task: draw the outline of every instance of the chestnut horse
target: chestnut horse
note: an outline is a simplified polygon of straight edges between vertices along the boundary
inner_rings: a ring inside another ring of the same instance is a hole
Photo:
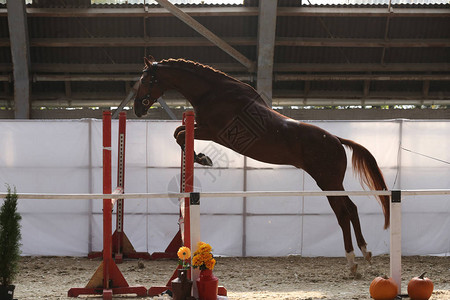
[[[175,90],[182,94],[193,106],[196,118],[194,139],[214,141],[241,154],[265,163],[289,165],[305,170],[323,191],[344,191],[343,181],[347,165],[347,158],[343,145],[353,150],[352,165],[363,183],[373,190],[386,190],[387,188],[382,174],[373,155],[365,148],[359,144],[336,136],[318,127],[291,119],[272,110],[252,87],[208,66],[181,59],[170,59],[157,62],[151,57],[145,60],[145,65],[134,102],[134,113],[141,118],[166,90]],[[344,244],[349,268],[352,273],[356,273],[357,265],[354,258],[350,224],[352,223],[358,245],[365,259],[370,262],[372,254],[366,248],[366,243],[362,233],[356,205],[346,196],[328,196],[328,200],[336,216],[343,233]],[[385,230],[389,225],[389,196],[378,196],[385,217],[384,226]],[[181,125],[175,132],[176,141],[183,148],[185,130]],[[205,165],[211,165],[210,159],[200,153],[195,160]]]

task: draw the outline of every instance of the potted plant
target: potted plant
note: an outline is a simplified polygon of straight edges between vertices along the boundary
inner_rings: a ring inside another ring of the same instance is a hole
[[[8,184],[7,187],[8,192],[0,210],[0,299],[12,300],[15,286],[11,284],[18,272],[18,264],[20,257],[20,238],[21,240],[20,223],[21,217],[17,210],[17,199],[16,189],[12,192],[10,187]]]
[[[212,253],[212,249],[210,245],[203,242],[198,242],[197,249],[194,253],[192,260],[192,264],[193,268],[200,268],[200,277],[196,281],[198,292],[199,300],[216,300],[218,293],[218,278],[211,273],[215,266],[216,262]]]
[[[184,247],[180,247],[177,253],[179,260],[177,272],[178,272],[178,277],[171,281],[172,290],[172,294],[173,300],[186,300],[191,298],[191,294],[192,286],[193,282],[188,279],[188,274],[190,267],[189,261],[191,257],[191,252],[188,247],[182,246]]]

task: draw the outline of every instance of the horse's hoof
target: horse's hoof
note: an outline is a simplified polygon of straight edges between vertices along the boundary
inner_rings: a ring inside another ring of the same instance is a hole
[[[372,252],[369,251],[365,253],[364,257],[366,261],[370,264],[371,264]]]
[[[199,165],[208,166],[213,166],[213,163],[211,159],[207,156],[202,153],[199,153],[195,158],[195,162],[201,164]]]
[[[358,264],[354,263],[356,264],[354,264],[350,267],[350,271],[351,275],[356,276],[357,276],[357,272]]]

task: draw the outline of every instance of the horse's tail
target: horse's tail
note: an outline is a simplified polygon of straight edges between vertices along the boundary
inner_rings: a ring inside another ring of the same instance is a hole
[[[352,161],[352,165],[354,169],[359,175],[360,181],[372,190],[388,190],[383,176],[374,157],[366,148],[359,144],[350,140],[345,139],[337,137],[342,144],[350,148],[353,152]],[[389,227],[390,219],[390,201],[388,196],[378,196],[378,199],[382,207],[385,219],[384,229],[387,229]]]

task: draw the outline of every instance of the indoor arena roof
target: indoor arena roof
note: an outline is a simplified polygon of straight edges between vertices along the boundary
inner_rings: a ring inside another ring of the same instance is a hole
[[[226,49],[217,46],[198,31],[195,24],[187,25],[165,8],[151,4],[108,4],[94,5],[88,0],[39,0],[27,5],[26,10],[28,53],[15,52],[16,57],[29,57],[29,64],[20,60],[13,65],[13,39],[9,27],[6,4],[0,4],[0,82],[0,107],[14,107],[14,68],[28,65],[31,84],[31,97],[30,104],[33,109],[71,107],[116,107],[129,94],[143,67],[142,57],[151,54],[157,59],[184,58],[213,66],[255,86],[257,81],[259,36],[269,34],[271,30],[259,32],[261,27],[259,1],[249,0],[241,4],[181,4],[176,6],[247,60],[239,61]],[[450,4],[446,1],[402,0],[389,2],[385,0],[344,1],[350,4],[328,5],[313,5],[318,0],[302,1],[279,0],[274,31],[273,59],[265,62],[272,66],[273,105],[282,108],[320,106],[385,106],[404,105],[429,106],[436,105],[445,106],[450,104]],[[187,102],[179,95],[170,93],[164,97],[170,107],[185,107]]]

